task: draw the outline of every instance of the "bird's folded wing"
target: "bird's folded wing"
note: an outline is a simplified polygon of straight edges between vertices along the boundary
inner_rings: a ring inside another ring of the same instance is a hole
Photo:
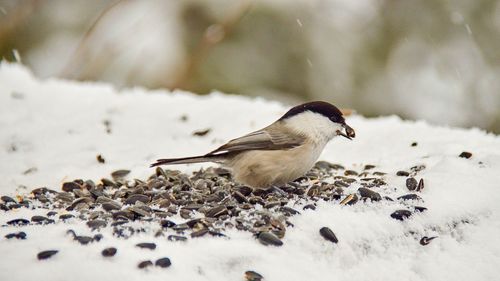
[[[299,146],[305,141],[305,137],[279,126],[273,126],[274,124],[263,129],[232,140],[215,150],[206,155],[215,155],[223,153],[234,152],[249,150],[271,150],[288,149]]]

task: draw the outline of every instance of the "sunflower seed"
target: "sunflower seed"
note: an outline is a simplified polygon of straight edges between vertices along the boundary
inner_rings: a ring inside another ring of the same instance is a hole
[[[145,242],[146,243],[141,243],[135,244],[137,245],[135,246],[140,248],[153,250],[156,249],[156,245],[155,243],[151,243]]]
[[[144,261],[143,261],[138,264],[138,268],[142,269],[150,266],[154,266],[153,265],[152,261],[148,260]]]
[[[106,248],[100,253],[105,257],[110,257],[114,256],[117,252],[117,249],[113,247],[108,247],[110,248]]]
[[[283,242],[277,237],[275,235],[268,232],[260,232],[257,237],[260,243],[267,246],[269,245],[276,246],[282,246],[283,244]]]
[[[261,281],[264,277],[260,274],[254,271],[246,271],[245,273],[245,277],[247,281]]]
[[[410,217],[413,214],[410,211],[406,210],[398,210],[394,212],[390,215],[393,219],[394,219],[402,221]]]
[[[326,227],[322,227],[319,231],[320,235],[325,239],[333,243],[338,243],[338,239],[337,238],[333,231],[330,228]]]
[[[167,257],[163,257],[165,258],[161,258],[157,260],[156,259],[155,266],[158,266],[162,268],[166,268],[171,266],[171,262],[169,258]]]
[[[429,237],[425,236],[421,238],[419,242],[420,244],[420,245],[424,246],[429,244],[433,239],[437,238],[437,236],[433,237]]]
[[[58,253],[58,250],[46,250],[48,251],[43,251],[38,253],[37,256],[38,260],[44,260],[49,258]]]

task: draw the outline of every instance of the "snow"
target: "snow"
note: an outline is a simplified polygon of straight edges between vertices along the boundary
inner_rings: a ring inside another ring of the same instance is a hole
[[[422,122],[403,121],[394,116],[369,119],[354,115],[346,120],[356,131],[356,140],[333,139],[320,158],[359,171],[365,164],[375,164],[377,170],[388,173],[385,180],[389,184],[376,191],[393,198],[406,194],[405,177],[396,177],[396,171],[423,164],[427,167],[416,176],[425,180],[425,187],[421,195],[428,210],[403,222],[391,219],[389,214],[407,204],[387,201],[359,203],[352,206],[342,206],[329,202],[319,202],[316,211],[305,210],[289,219],[296,227],[288,228],[282,247],[262,246],[249,233],[232,230],[226,232],[230,239],[207,237],[190,239],[185,243],[167,241],[164,237],[154,238],[154,225],[144,224],[150,231],[126,240],[113,237],[109,228],[102,230],[104,240],[84,246],[78,244],[65,234],[69,228],[81,235],[94,235],[79,219],[45,226],[0,227],[0,280],[244,280],[244,271],[253,270],[272,280],[498,280],[500,259],[500,137],[477,129],[462,129],[432,126]],[[140,88],[117,90],[106,84],[84,83],[53,79],[39,80],[23,67],[16,64],[1,64],[0,73],[0,195],[24,194],[34,188],[44,186],[59,189],[62,182],[76,178],[99,180],[117,169],[131,169],[131,178],[144,178],[154,172],[147,166],[158,158],[201,154],[214,148],[228,140],[269,124],[285,112],[288,107],[275,102],[216,93],[202,97],[180,91],[148,91]],[[0,213],[0,225],[14,218],[29,218],[36,214],[46,215],[47,210],[22,208],[14,211]],[[137,268],[138,262],[149,259],[153,261],[166,256],[172,260],[172,267],[165,269],[154,268],[143,270]],[[322,239],[318,232],[322,226],[329,226],[340,240],[337,245]],[[58,249],[59,253],[47,261],[38,261],[35,256],[41,250]],[[103,258],[99,252],[109,246],[117,247],[119,253],[113,258]],[[3,239],[5,234],[25,230],[28,240]],[[153,251],[134,247],[138,242],[155,242],[158,248]],[[440,236],[426,246],[420,246],[419,239],[423,236]],[[185,172],[190,172],[208,164],[175,167]],[[212,130],[204,137],[193,137],[192,132],[208,128]],[[457,156],[464,150],[474,155],[468,160]],[[107,160],[103,165],[95,159],[100,154]],[[105,120],[110,122],[111,133],[106,132]],[[174,221],[184,221],[179,216]]]

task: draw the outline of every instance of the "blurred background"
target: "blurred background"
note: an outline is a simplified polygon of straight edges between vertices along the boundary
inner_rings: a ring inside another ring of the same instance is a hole
[[[23,62],[39,77],[58,77],[87,81],[103,81],[113,83],[117,88],[136,86],[151,88],[183,89],[203,95],[215,90],[233,94],[264,97],[290,103],[317,99],[326,100],[345,108],[352,108],[366,116],[396,114],[407,119],[424,119],[435,124],[468,127],[476,126],[498,133],[500,129],[500,0],[438,0],[428,1],[406,0],[210,0],[150,0],[0,0],[0,53],[3,60]]]

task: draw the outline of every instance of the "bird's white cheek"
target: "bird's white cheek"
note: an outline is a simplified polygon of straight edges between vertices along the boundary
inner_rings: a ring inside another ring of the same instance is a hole
[[[338,131],[342,131],[342,127],[341,126],[334,123],[331,123],[328,129],[326,130],[328,141],[335,137],[339,136]]]

